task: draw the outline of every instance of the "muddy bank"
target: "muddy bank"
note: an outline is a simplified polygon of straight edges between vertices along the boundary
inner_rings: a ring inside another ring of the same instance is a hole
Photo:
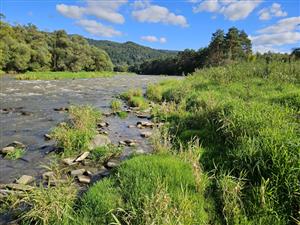
[[[147,84],[160,81],[168,78],[160,76],[117,76],[110,78],[83,79],[71,80],[37,81],[20,81],[5,77],[1,78],[0,97],[0,148],[14,141],[20,141],[27,146],[27,152],[23,158],[15,161],[0,158],[0,183],[7,183],[24,174],[36,176],[40,173],[40,165],[48,162],[46,155],[52,148],[53,143],[44,140],[44,134],[49,133],[54,126],[66,118],[66,113],[53,110],[58,108],[67,107],[73,104],[90,104],[104,112],[110,111],[109,106],[110,102],[114,97],[131,88],[140,88],[145,89]],[[115,144],[125,139],[135,139],[138,143],[137,149],[150,150],[149,146],[146,139],[140,137],[140,130],[136,128],[128,128],[128,125],[136,124],[141,119],[130,113],[127,119],[123,120],[115,116],[104,118],[110,125],[107,129],[110,138]],[[125,154],[129,154],[131,149],[126,147]]]

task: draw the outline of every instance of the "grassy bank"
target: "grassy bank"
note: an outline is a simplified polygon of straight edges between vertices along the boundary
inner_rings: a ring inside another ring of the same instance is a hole
[[[26,72],[25,74],[21,74],[16,76],[16,79],[21,80],[50,80],[71,79],[79,79],[94,78],[111,77],[117,75],[124,75],[133,74],[131,73],[111,72],[111,71],[91,72],[56,72],[47,71],[43,72]]]
[[[299,134],[300,96],[300,65],[296,63],[275,63],[267,64],[246,63],[238,65],[201,70],[182,81],[166,81],[158,85],[148,87],[147,94],[148,98],[158,103],[153,111],[156,120],[167,122],[174,146],[188,146],[188,142],[195,137],[199,139],[203,149],[200,160],[203,169],[207,174],[211,174],[215,177],[213,190],[217,193],[223,193],[215,198],[223,215],[223,219],[229,224],[289,224],[299,222],[299,154],[300,138]]]

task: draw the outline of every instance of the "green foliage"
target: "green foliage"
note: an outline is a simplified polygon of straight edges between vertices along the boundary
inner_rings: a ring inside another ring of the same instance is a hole
[[[105,162],[111,158],[119,156],[122,152],[122,148],[120,147],[116,147],[112,145],[108,145],[108,146],[99,147],[92,150],[90,154],[90,158],[94,161],[98,163],[101,162]]]
[[[249,62],[223,67],[211,68],[197,71],[194,75],[175,83],[171,86],[164,83],[160,86],[162,98],[160,102],[167,101],[167,103],[155,106],[153,112],[157,120],[163,120],[167,122],[174,146],[187,146],[192,138],[197,137],[204,148],[200,161],[205,171],[213,171],[217,178],[214,190],[218,194],[215,199],[220,202],[225,220],[230,224],[267,224],[272,222],[278,224],[287,224],[297,217],[297,205],[299,205],[298,164],[299,145],[300,141],[299,132],[299,78],[300,68],[297,63],[272,62],[268,64],[259,62]],[[240,176],[241,170],[244,174],[242,182]],[[238,185],[238,193],[233,192]]]
[[[16,160],[24,156],[25,152],[25,150],[23,149],[17,148],[12,152],[10,152],[6,154],[4,158],[7,159],[12,160]]]
[[[70,71],[74,72],[83,71],[113,71],[113,65],[107,53],[103,50],[89,45],[87,41],[83,37],[76,35],[68,35],[64,30],[56,31],[49,33],[39,31],[36,26],[30,24],[23,26],[20,25],[12,26],[5,22],[1,21],[1,29],[0,34],[1,38],[0,45],[0,68],[6,72],[11,71],[21,72],[30,71],[47,71],[51,70],[56,71]]]
[[[76,213],[78,217],[75,217],[75,221],[70,224],[88,224],[92,225],[105,224],[109,224],[115,221],[112,215],[113,211],[122,206],[122,198],[118,190],[114,186],[114,181],[111,179],[105,179],[98,182],[94,185],[85,193],[81,199],[79,204],[80,208]]]
[[[110,104],[110,108],[111,108],[113,112],[117,112],[121,111],[122,107],[122,102],[119,100],[112,100]]]
[[[128,117],[128,113],[125,111],[121,111],[117,112],[117,115],[122,119],[124,119]]]
[[[124,70],[129,66],[138,65],[148,60],[159,58],[165,58],[169,56],[176,55],[177,51],[159,50],[153,49],[148,47],[142,46],[132,42],[118,43],[117,42],[97,40],[88,39],[89,43],[106,51],[109,55],[113,62],[116,66],[115,71],[125,72]]]
[[[53,131],[51,135],[57,143],[59,147],[62,147],[64,151],[63,154],[68,156],[80,153],[82,151],[86,150],[92,137],[97,133],[96,128],[96,124],[100,117],[100,112],[97,110],[89,106],[71,106],[69,110],[69,115],[70,119],[69,123],[63,124],[56,127]]]
[[[131,89],[126,92],[122,94],[121,93],[121,98],[127,101],[128,105],[132,107],[139,107],[141,109],[145,109],[149,107],[149,102],[143,97],[143,93],[141,89]]]

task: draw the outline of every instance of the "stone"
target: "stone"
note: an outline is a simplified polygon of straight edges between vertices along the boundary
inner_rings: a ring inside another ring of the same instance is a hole
[[[141,137],[147,138],[151,136],[152,134],[152,132],[142,132],[141,135]]]
[[[90,153],[90,152],[87,151],[83,153],[75,159],[75,162],[80,162],[87,158]]]
[[[107,122],[100,122],[102,123],[98,123],[97,126],[102,128],[110,126],[109,125],[109,123]]]
[[[70,110],[66,107],[61,107],[59,108],[54,108],[54,111],[57,111],[61,112],[65,111],[69,111]]]
[[[6,184],[5,187],[9,189],[23,191],[29,191],[34,189],[34,187],[28,185],[20,184],[13,183],[9,184]]]
[[[89,150],[96,149],[94,148],[105,146],[111,143],[111,141],[106,135],[98,134],[91,140],[91,141],[88,147]]]
[[[79,182],[81,183],[88,184],[91,182],[91,178],[88,176],[82,175],[80,175],[77,177]]]
[[[15,151],[15,147],[11,146],[7,146],[7,147],[2,148],[1,152],[2,154],[6,154],[13,153]]]
[[[48,134],[44,134],[44,139],[47,140],[51,140],[51,136]]]
[[[45,180],[49,180],[52,179],[50,180],[54,179],[54,172],[50,171],[49,171],[47,172],[46,172],[42,174],[42,178]]]
[[[24,144],[18,141],[15,141],[13,142],[7,146],[12,146],[16,148],[22,148],[22,149],[26,147]]]
[[[102,115],[107,117],[112,115],[112,113],[107,112],[103,112],[105,113],[102,113]]]
[[[119,145],[124,145],[122,146],[126,145],[126,142],[122,141],[119,141]]]
[[[132,125],[128,125],[128,128],[135,128],[137,126]]]
[[[138,123],[137,128],[141,129],[145,129],[144,128],[140,123],[139,125]]]
[[[18,179],[16,181],[17,185],[18,184],[26,185],[31,183],[36,179],[33,177],[28,175],[24,175],[22,176]]]
[[[65,164],[70,166],[75,164],[77,163],[73,161],[75,161],[75,158],[66,158],[62,160],[64,164],[65,162]]]
[[[139,121],[138,123],[137,121],[137,126],[141,125],[143,127],[152,128],[156,125],[152,122],[146,121]]]
[[[107,162],[106,165],[107,167],[112,168],[118,167],[120,164],[120,162],[116,160],[111,160]]]
[[[136,116],[139,118],[150,119],[151,117],[147,114],[137,114]]]
[[[76,177],[80,175],[82,175],[87,171],[84,169],[79,169],[71,171],[71,175],[72,177]]]
[[[108,135],[108,132],[107,131],[99,130],[98,131],[99,134]]]
[[[137,154],[145,154],[145,151],[143,149],[139,149],[134,152]]]

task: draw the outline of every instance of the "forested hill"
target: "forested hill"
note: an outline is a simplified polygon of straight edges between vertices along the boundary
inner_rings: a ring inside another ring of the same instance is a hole
[[[120,43],[116,42],[103,40],[99,40],[87,39],[90,44],[101,48],[106,51],[109,55],[113,63],[117,66],[126,65],[131,66],[129,65],[140,64],[150,59],[165,58],[172,56],[174,56],[178,53],[177,51],[163,50],[152,49],[152,48],[136,44],[137,43],[131,42]]]

